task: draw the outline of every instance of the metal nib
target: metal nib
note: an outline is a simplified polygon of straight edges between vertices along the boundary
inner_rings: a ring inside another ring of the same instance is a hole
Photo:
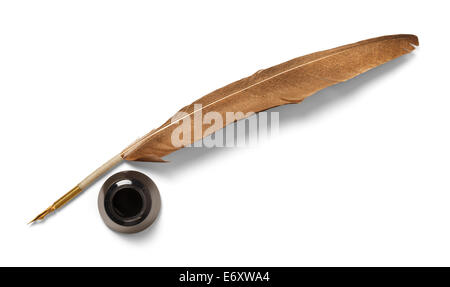
[[[55,210],[56,209],[52,206],[51,206],[37,216],[27,224],[30,224],[38,220],[42,220],[49,214]]]
[[[38,220],[42,220],[49,214],[53,212],[65,204],[82,191],[82,189],[77,185],[63,196],[56,201],[49,207],[44,211],[41,213],[28,223],[29,224],[30,224]]]

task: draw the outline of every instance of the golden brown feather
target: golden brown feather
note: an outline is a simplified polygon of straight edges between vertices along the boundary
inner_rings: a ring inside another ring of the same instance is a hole
[[[223,119],[226,119],[225,112],[242,112],[246,114],[250,112],[259,112],[274,107],[286,104],[298,103],[316,92],[334,84],[348,80],[371,69],[410,52],[415,49],[413,45],[419,45],[417,36],[402,34],[375,38],[303,56],[267,69],[261,70],[251,76],[232,83],[209,94],[182,109],[191,119],[192,131],[194,123],[193,116],[201,111],[194,109],[194,104],[202,104],[202,113],[217,112],[221,114]],[[180,123],[182,119],[173,122],[169,119],[168,121],[125,149],[121,154],[123,159],[134,161],[162,161],[161,158],[181,148],[172,145],[171,138],[172,133]],[[201,135],[192,133],[190,144],[212,133],[226,125],[232,123],[224,121],[223,126],[214,129],[207,129],[211,126],[203,123],[203,129],[209,132]]]

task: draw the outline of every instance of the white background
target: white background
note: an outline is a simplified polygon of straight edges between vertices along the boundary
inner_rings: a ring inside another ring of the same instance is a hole
[[[449,180],[450,144],[449,126],[450,121],[448,8],[445,1],[304,1],[221,1],[1,1],[0,8],[0,121],[1,126],[0,265],[5,266],[398,266],[433,266],[450,265],[450,184]],[[420,37],[421,47],[412,53],[349,81],[322,91],[299,104],[273,109],[280,112],[280,134],[251,148],[181,150],[167,157],[170,163],[125,163],[107,174],[129,169],[144,171],[156,182],[161,192],[163,206],[158,221],[146,231],[133,235],[119,234],[107,229],[98,214],[97,195],[105,176],[75,200],[42,223],[29,226],[28,222],[97,167],[136,139],[162,123],[183,106],[215,89],[265,68],[305,54],[382,35],[412,32]]]

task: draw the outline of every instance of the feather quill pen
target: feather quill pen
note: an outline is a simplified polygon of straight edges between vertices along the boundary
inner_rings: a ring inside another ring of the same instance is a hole
[[[244,114],[260,112],[276,106],[295,103],[299,103],[312,94],[327,87],[350,79],[371,69],[412,51],[420,44],[416,35],[400,34],[375,38],[323,51],[318,52],[294,59],[267,69],[261,70],[252,75],[221,88],[201,98],[180,110],[183,116],[176,119],[170,119],[158,128],[153,130],[129,146],[87,177],[71,190],[31,221],[41,220],[50,213],[61,207],[86,188],[96,179],[123,160],[134,161],[163,162],[163,157],[181,148],[172,144],[172,134],[185,118],[190,117],[193,132],[194,118],[198,113],[218,112],[225,120],[227,112],[240,112]],[[214,132],[235,121],[234,119],[219,125],[203,124],[202,129],[204,133],[193,133],[186,145],[194,142]],[[201,105],[201,110],[195,108]]]

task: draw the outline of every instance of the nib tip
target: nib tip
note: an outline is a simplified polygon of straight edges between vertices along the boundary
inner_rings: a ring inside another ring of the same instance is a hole
[[[54,211],[54,210],[53,206],[51,206],[41,213],[28,223],[29,224],[31,224],[38,220],[43,220],[47,215],[53,211]]]

